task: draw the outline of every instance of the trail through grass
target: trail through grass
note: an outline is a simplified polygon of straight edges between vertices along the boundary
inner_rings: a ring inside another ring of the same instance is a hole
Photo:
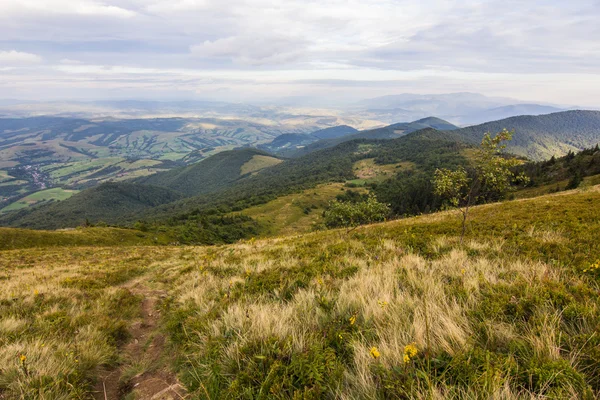
[[[600,395],[600,208],[598,187],[536,198],[475,207],[465,244],[459,245],[459,220],[453,211],[362,227],[350,232],[335,230],[211,247],[83,247],[13,250],[0,251],[0,394],[6,398],[86,398],[93,394],[107,371],[119,370],[120,389],[146,398],[181,382],[189,398],[210,399],[300,398],[305,399],[472,398],[572,398],[593,399]],[[133,354],[150,353],[147,360]]]

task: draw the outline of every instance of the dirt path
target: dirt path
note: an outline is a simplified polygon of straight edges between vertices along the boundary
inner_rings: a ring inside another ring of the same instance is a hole
[[[131,325],[129,331],[131,338],[121,349],[124,362],[115,369],[102,371],[94,395],[96,400],[118,400],[131,393],[135,399],[146,400],[171,400],[182,399],[186,397],[186,391],[168,367],[169,363],[164,351],[165,343],[165,338],[159,331],[160,312],[157,307],[158,302],[167,295],[163,292],[149,289],[139,281],[135,281],[123,286],[134,294],[143,297],[141,308],[141,318]],[[138,372],[130,377],[132,371]]]

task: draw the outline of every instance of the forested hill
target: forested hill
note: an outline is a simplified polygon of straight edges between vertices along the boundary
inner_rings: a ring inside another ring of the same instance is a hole
[[[154,186],[129,183],[124,182],[118,183],[109,182],[83,191],[63,201],[47,204],[30,209],[25,209],[0,216],[0,224],[4,226],[17,226],[25,228],[42,229],[55,229],[78,226],[90,222],[94,223],[103,222],[116,225],[120,224],[129,217],[145,209],[172,202],[181,199],[182,195],[169,189]]]
[[[352,127],[344,125],[322,129],[309,134],[295,133],[288,133],[278,136],[270,142],[258,145],[257,147],[266,151],[284,156],[292,155],[300,148],[323,139],[330,139],[339,138],[356,133],[358,130]]]
[[[432,166],[442,166],[453,167],[466,162],[461,150],[469,146],[459,142],[455,136],[448,132],[442,132],[432,129],[426,129],[392,140],[372,140],[360,139],[342,143],[334,147],[311,153],[301,157],[287,160],[280,164],[264,170],[252,178],[237,182],[229,187],[212,193],[184,199],[147,210],[140,217],[147,219],[159,220],[175,216],[185,218],[185,214],[216,208],[227,211],[238,211],[253,205],[262,203],[282,195],[313,187],[320,183],[331,182],[344,182],[355,177],[353,166],[357,160],[372,159],[382,163],[393,163],[406,162],[413,166],[400,178],[419,179],[429,182]],[[391,188],[387,193],[395,192]]]
[[[123,206],[108,207],[104,201],[114,195],[112,186],[104,185],[84,191],[68,200],[48,206],[20,213],[17,219],[9,214],[0,218],[0,225],[35,227],[40,229],[81,225],[86,219],[93,223],[100,221],[129,225],[140,219],[148,221],[183,221],[194,215],[216,209],[218,213],[237,211],[300,190],[311,188],[321,183],[334,182],[344,182],[356,178],[352,167],[357,160],[376,159],[384,163],[406,162],[412,166],[403,178],[428,182],[430,174],[422,175],[423,171],[430,171],[432,165],[451,166],[464,162],[460,151],[463,147],[451,133],[430,129],[420,131],[392,140],[369,140],[361,139],[343,143],[334,147],[315,152],[262,169],[258,174],[247,173],[243,179],[235,179],[235,170],[240,178],[239,162],[228,176],[232,179],[220,185],[214,184],[202,194],[181,199],[176,199],[177,194],[169,189],[159,189],[173,193],[174,198],[154,204],[138,204],[135,208]],[[179,187],[173,184],[185,181],[176,178],[190,170],[184,169],[178,174],[163,176],[170,178],[152,181],[172,188]],[[221,159],[218,155],[196,164],[215,165],[217,172]],[[120,189],[128,187],[135,192],[144,186],[137,183],[122,183]],[[247,149],[236,154],[242,154],[267,157]],[[385,191],[387,196],[395,192],[395,188]],[[386,185],[381,185],[382,194]],[[185,174],[191,179],[193,175]],[[401,187],[394,183],[396,189]]]
[[[401,136],[424,129],[431,128],[442,131],[448,131],[458,129],[458,127],[448,122],[438,118],[432,117],[427,117],[414,122],[404,123],[397,123],[384,127],[370,130],[362,131],[356,133],[335,138],[323,139],[315,142],[286,155],[297,157],[311,152],[335,146],[343,142],[358,139],[395,139]]]
[[[600,142],[600,111],[567,111],[537,116],[519,116],[463,128],[453,132],[467,142],[478,143],[485,132],[495,133],[503,129],[514,130],[515,135],[508,147],[510,152],[537,161],[551,158],[553,156],[561,156],[571,151],[578,151],[594,146]]]
[[[143,184],[159,186],[171,189],[188,196],[192,196],[204,193],[209,193],[230,185],[232,182],[242,179],[282,161],[263,151],[251,148],[222,152],[189,166],[178,168],[137,179],[135,182]]]

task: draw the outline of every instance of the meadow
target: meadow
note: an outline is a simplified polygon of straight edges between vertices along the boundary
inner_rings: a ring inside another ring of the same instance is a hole
[[[140,246],[138,242],[65,247],[59,242],[44,248],[5,245],[0,257],[0,398],[62,399],[81,398],[148,398],[158,393],[175,398],[285,399],[484,398],[596,398],[600,393],[600,241],[600,187],[590,188],[475,207],[465,242],[460,245],[458,216],[449,211],[345,230],[333,230],[243,241],[232,245],[196,247],[170,246]]]

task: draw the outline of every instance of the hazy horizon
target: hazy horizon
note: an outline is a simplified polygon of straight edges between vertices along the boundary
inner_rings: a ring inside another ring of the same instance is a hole
[[[521,102],[595,107],[599,104],[600,82],[600,4],[597,0],[557,1],[452,1],[428,0],[419,3],[387,0],[347,1],[300,1],[234,0],[224,3],[211,0],[46,0],[5,0],[0,3],[0,91],[4,99],[39,100],[208,100],[241,103],[266,103],[288,98],[303,98],[308,102],[335,105],[381,96],[402,93],[429,94],[473,92],[492,97],[516,98]]]

